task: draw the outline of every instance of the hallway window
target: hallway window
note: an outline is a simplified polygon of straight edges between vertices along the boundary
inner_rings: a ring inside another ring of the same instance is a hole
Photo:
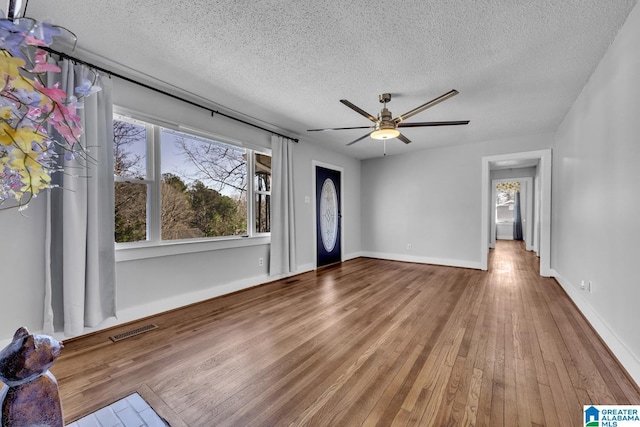
[[[496,222],[498,223],[513,222],[514,218],[515,194],[516,192],[520,191],[520,183],[516,181],[517,182],[501,182],[496,185],[497,198],[496,203]]]

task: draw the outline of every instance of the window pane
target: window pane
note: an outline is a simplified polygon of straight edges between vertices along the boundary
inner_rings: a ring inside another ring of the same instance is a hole
[[[271,157],[267,155],[256,153],[255,156],[255,168],[254,187],[256,191],[264,191],[269,192],[271,189]]]
[[[146,233],[147,227],[147,185],[134,183],[116,182],[115,185],[115,241],[119,243],[124,242],[128,242],[143,241],[147,239]]]
[[[146,127],[142,124],[122,120],[114,119],[113,123],[114,139],[114,173],[116,176],[140,179],[146,179]]]
[[[498,192],[497,195],[496,218],[497,222],[513,222],[514,204],[514,194],[513,190],[508,192]]]
[[[256,233],[265,233],[270,232],[270,195],[264,194],[255,194],[255,217]]]
[[[247,208],[246,199],[247,173],[246,150],[198,137],[162,128],[161,134],[162,212],[162,239],[167,240],[191,238],[242,235],[247,234]]]

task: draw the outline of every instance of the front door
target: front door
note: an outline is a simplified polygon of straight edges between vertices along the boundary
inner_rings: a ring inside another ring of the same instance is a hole
[[[316,166],[316,220],[317,254],[317,267],[319,267],[337,262],[341,262],[341,196],[340,192],[341,184],[341,172],[339,171]]]

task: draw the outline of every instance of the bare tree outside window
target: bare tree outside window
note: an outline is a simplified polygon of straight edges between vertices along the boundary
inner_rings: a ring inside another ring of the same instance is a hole
[[[252,202],[256,212],[250,227],[258,233],[270,232],[270,190],[271,160],[270,156],[220,142],[123,118],[117,116],[114,120],[114,165],[116,201],[116,242],[132,242],[150,239],[146,232],[150,226],[153,231],[157,226],[147,224],[148,210],[160,205],[160,218],[159,231],[152,235],[163,240],[194,239],[212,237],[248,235],[253,231],[249,230],[248,181],[250,168],[254,176],[252,186]],[[160,140],[155,142],[154,155],[160,155],[160,171],[146,172],[148,133],[152,133]],[[149,204],[148,197],[153,197],[155,186],[159,186],[160,201]],[[253,163],[247,162],[250,155]]]
[[[206,183],[208,187],[220,193],[229,195],[235,193],[246,197],[247,181],[246,150],[219,143],[202,141],[198,139],[181,136],[175,139],[175,145],[185,164],[189,166],[190,171],[184,174],[190,178]]]
[[[181,230],[163,220],[162,229],[162,238],[167,240],[181,238],[232,236],[247,234],[247,203],[246,199],[247,185],[247,165],[245,149],[195,137],[181,133],[162,129],[162,175],[170,174],[181,181],[185,186],[183,192],[190,204],[190,212],[189,228],[180,223]],[[163,187],[162,201],[164,214],[165,210],[165,187]]]
[[[129,182],[115,181],[115,242],[130,242],[146,240],[147,218],[147,185],[139,181],[143,180],[146,175],[145,156],[146,126],[125,121],[113,120],[114,136],[114,176],[126,178]]]

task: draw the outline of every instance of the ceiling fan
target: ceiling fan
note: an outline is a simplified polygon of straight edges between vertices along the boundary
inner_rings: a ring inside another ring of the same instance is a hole
[[[351,145],[369,136],[374,139],[386,140],[387,139],[397,138],[407,144],[411,142],[408,138],[401,133],[398,128],[437,126],[466,125],[470,121],[448,121],[426,122],[405,123],[404,120],[454,96],[460,93],[454,89],[393,119],[392,114],[386,107],[386,103],[390,102],[392,94],[386,93],[379,95],[379,101],[384,104],[382,109],[377,118],[345,99],[341,99],[340,102],[374,123],[372,126],[365,126],[334,128],[316,129],[311,129],[307,131],[327,131],[340,130],[363,129],[373,129],[375,130],[347,144],[347,146]]]

